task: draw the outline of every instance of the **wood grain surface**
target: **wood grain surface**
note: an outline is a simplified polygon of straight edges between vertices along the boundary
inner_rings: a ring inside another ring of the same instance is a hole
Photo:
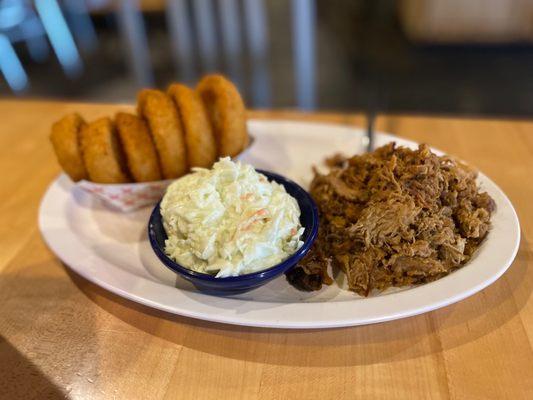
[[[404,116],[380,116],[376,128],[411,139],[428,143],[465,160],[481,169],[507,193],[516,208],[521,222],[522,238],[517,258],[506,274],[487,289],[457,304],[423,315],[377,325],[329,330],[295,331],[238,327],[202,322],[158,312],[120,298],[99,288],[70,272],[44,245],[37,228],[37,216],[40,199],[49,184],[60,171],[47,139],[50,124],[67,112],[77,110],[88,120],[132,108],[128,106],[0,100],[0,399],[330,399],[533,399],[533,301],[531,297],[533,282],[533,122],[476,120]],[[250,113],[251,117],[303,119],[363,126],[364,119],[356,115],[310,114],[264,111]]]

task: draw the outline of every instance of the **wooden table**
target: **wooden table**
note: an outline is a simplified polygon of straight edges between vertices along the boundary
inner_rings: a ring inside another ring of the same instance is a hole
[[[531,297],[533,278],[533,123],[527,122],[396,116],[379,117],[377,128],[428,143],[464,159],[477,166],[502,187],[516,207],[522,226],[522,240],[517,258],[506,274],[487,289],[459,303],[431,313],[392,322],[368,326],[328,330],[302,331],[274,330],[229,326],[202,322],[158,312],[122,299],[99,288],[70,272],[43,244],[36,224],[39,202],[47,186],[59,172],[47,139],[50,123],[65,113],[76,110],[89,119],[130,107],[42,102],[0,101],[0,199],[0,398],[14,399],[45,398],[100,399],[298,399],[339,399],[359,397],[367,399],[472,399],[533,398],[533,301]],[[363,125],[361,116],[252,112],[251,116],[271,118],[280,117]]]

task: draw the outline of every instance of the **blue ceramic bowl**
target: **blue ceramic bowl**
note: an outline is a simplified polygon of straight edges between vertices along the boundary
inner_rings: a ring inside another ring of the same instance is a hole
[[[217,295],[228,295],[246,292],[263,285],[294,267],[307,253],[316,238],[318,229],[318,211],[315,203],[309,194],[302,188],[294,182],[275,173],[257,170],[267,177],[270,181],[274,181],[284,186],[287,192],[297,200],[301,211],[300,221],[305,230],[301,239],[304,243],[297,251],[282,262],[272,267],[258,272],[232,277],[217,278],[212,275],[193,271],[177,263],[167,256],[164,251],[167,235],[164,229],[160,212],[159,202],[154,209],[149,220],[148,233],[151,245],[155,253],[164,265],[191,283],[201,291]]]

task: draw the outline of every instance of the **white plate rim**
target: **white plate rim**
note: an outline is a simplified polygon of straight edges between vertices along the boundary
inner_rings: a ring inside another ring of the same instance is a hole
[[[268,328],[303,329],[331,328],[376,323],[417,315],[449,305],[473,295],[496,281],[510,266],[518,251],[520,240],[520,228],[517,215],[510,201],[500,188],[481,172],[478,179],[497,201],[498,210],[505,222],[504,231],[498,238],[505,252],[491,251],[491,268],[472,268],[479,255],[463,268],[437,281],[395,293],[355,301],[327,302],[276,303],[260,302],[261,307],[253,308],[259,303],[238,299],[214,297],[200,293],[185,293],[175,288],[130,274],[90,251],[76,235],[70,233],[66,219],[61,217],[70,194],[61,193],[56,180],[49,186],[40,204],[38,222],[42,237],[49,248],[72,270],[86,279],[115,294],[146,306],[187,317],[221,323]],[[250,126],[283,124],[303,128],[311,126],[316,127],[317,123],[277,120],[251,120]],[[383,139],[413,146],[415,142],[380,132]],[[324,128],[359,130],[356,128],[326,123],[319,123]],[[490,241],[490,235],[482,247]],[[95,269],[95,265],[106,268]],[[484,253],[479,249],[480,255]]]

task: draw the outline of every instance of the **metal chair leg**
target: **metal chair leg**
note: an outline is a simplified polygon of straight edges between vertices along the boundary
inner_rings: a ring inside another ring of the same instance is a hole
[[[171,39],[171,43],[174,62],[178,72],[178,80],[191,84],[195,81],[196,77],[192,37],[192,29],[189,17],[189,8],[186,0],[167,0],[167,10],[166,17]]]
[[[251,59],[251,90],[252,104],[256,107],[263,108],[270,107],[271,103],[271,90],[269,69],[268,62],[268,39],[266,13],[263,0],[248,0],[243,2],[244,8],[244,18],[246,29],[247,41],[249,52]]]
[[[141,87],[146,86],[153,86],[154,80],[151,66],[149,49],[144,24],[137,0],[121,0],[119,4],[118,17],[120,31],[124,41],[127,45],[129,51],[130,63],[133,68],[133,72],[138,85]]]
[[[202,69],[206,72],[212,72],[216,70],[218,65],[217,60],[218,56],[216,39],[215,20],[213,4],[210,0],[194,0],[192,3],[196,31],[198,35],[198,47]]]
[[[315,76],[315,68],[316,64],[315,55],[315,0],[292,0],[293,41],[294,61],[294,69],[296,88],[296,98],[298,107],[305,110],[311,110],[316,107]]]
[[[241,37],[238,4],[237,0],[219,0],[219,5],[221,28],[221,35],[224,54],[223,54],[225,66],[231,79],[236,85],[242,89],[242,42]]]

